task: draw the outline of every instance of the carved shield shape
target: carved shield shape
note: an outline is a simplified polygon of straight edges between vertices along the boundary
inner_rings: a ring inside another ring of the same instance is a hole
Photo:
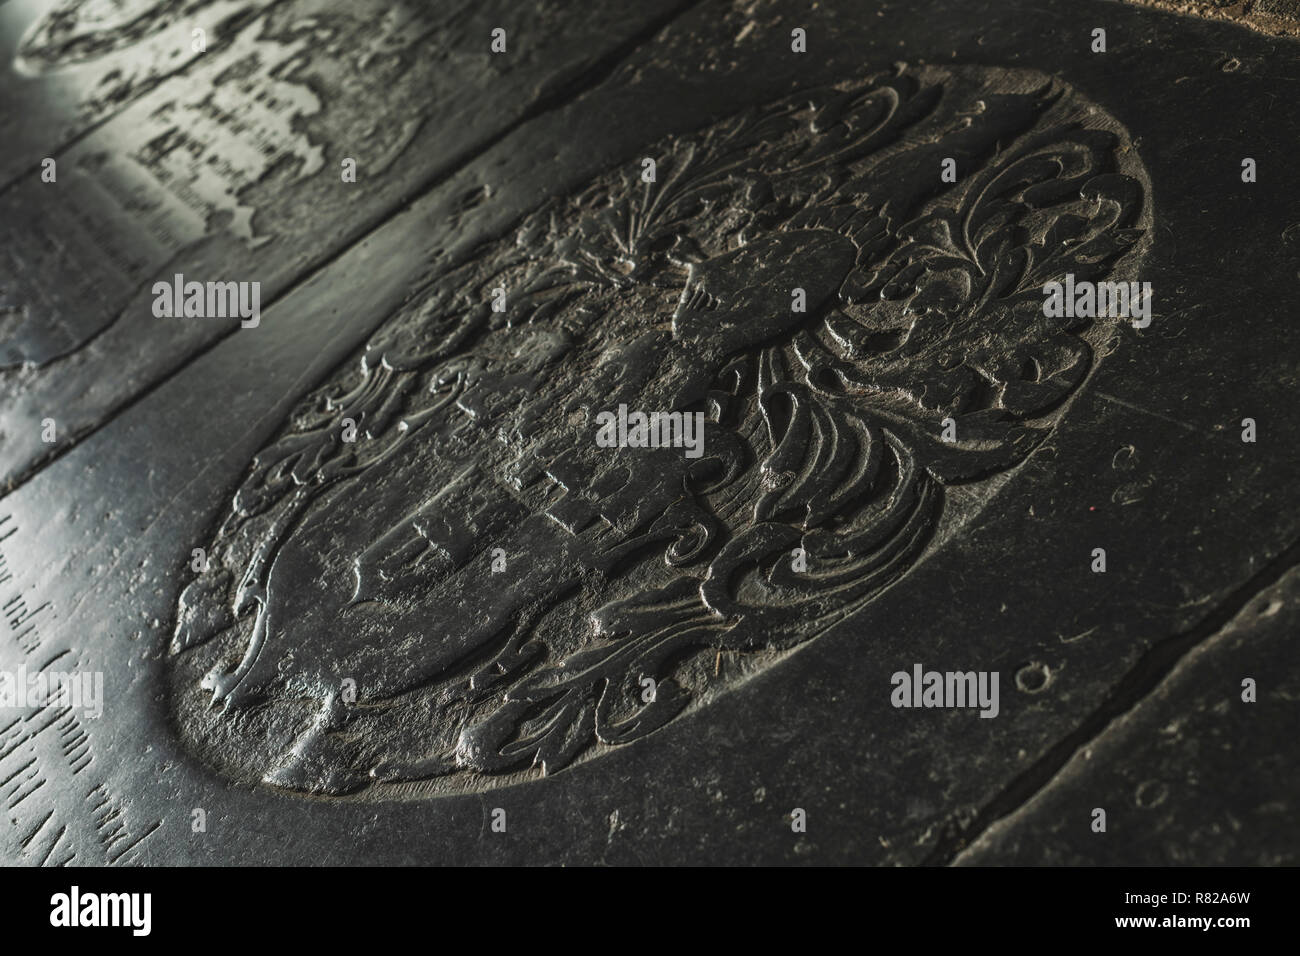
[[[487,788],[634,743],[855,613],[960,530],[1047,435],[1116,338],[1117,319],[1047,318],[1043,308],[1046,282],[1131,279],[1147,226],[1146,179],[1123,129],[1075,91],[1034,72],[954,67],[903,70],[802,93],[647,148],[657,174],[646,183],[639,158],[527,216],[516,230],[428,285],[376,333],[362,355],[310,396],[251,465],[208,549],[210,564],[183,590],[171,652],[178,729],[203,759],[231,776],[312,793],[426,793]],[[702,454],[671,447],[601,447],[596,416],[618,408],[704,416]]]

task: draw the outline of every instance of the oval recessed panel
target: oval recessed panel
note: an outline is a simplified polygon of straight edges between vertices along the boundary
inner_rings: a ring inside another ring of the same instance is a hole
[[[308,398],[250,466],[207,550],[208,566],[182,592],[170,661],[175,723],[192,750],[226,775],[306,793],[429,794],[481,789],[556,771],[636,741],[740,683],[899,583],[923,556],[952,538],[1050,431],[1115,338],[1118,319],[1046,318],[1044,283],[1132,279],[1148,223],[1146,177],[1121,126],[1068,87],[1032,71],[955,67],[907,70],[803,93],[658,143],[571,198],[551,202],[410,301],[373,336],[364,353]],[[638,430],[637,412],[654,413],[668,447]]]

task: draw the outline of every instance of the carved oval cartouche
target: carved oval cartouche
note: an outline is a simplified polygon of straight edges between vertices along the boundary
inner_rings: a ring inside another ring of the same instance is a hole
[[[515,782],[639,740],[855,613],[960,530],[1056,424],[1116,332],[1116,319],[1046,318],[1042,287],[1071,273],[1077,281],[1132,275],[1149,230],[1146,179],[1122,128],[1094,105],[1043,74],[987,68],[925,67],[808,91],[654,145],[655,181],[643,182],[639,158],[529,215],[514,232],[433,281],[374,335],[361,356],[308,397],[252,464],[207,548],[211,565],[183,590],[170,659],[176,727],[194,752],[229,776],[304,792],[433,795]],[[621,410],[700,415],[703,447],[608,447],[597,441],[598,415]],[[955,159],[955,183],[939,175],[945,159]]]

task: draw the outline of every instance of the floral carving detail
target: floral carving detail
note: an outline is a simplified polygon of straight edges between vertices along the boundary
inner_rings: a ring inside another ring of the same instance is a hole
[[[643,738],[724,685],[722,661],[734,675],[763,665],[862,608],[977,508],[981,495],[949,496],[1018,465],[1049,432],[1114,331],[1107,320],[1045,318],[1041,287],[1056,278],[1118,276],[1136,261],[1147,221],[1141,171],[1121,129],[1076,94],[1034,73],[970,68],[922,69],[806,92],[656,146],[657,182],[642,183],[636,162],[530,214],[514,233],[428,285],[374,335],[363,356],[306,399],[279,436],[257,456],[213,539],[213,567],[183,592],[173,644],[181,727],[220,765],[282,787],[333,794],[429,779],[471,789],[534,767],[553,772],[586,753]],[[705,413],[705,456],[694,461],[671,449],[600,449],[593,443],[595,413],[618,406]],[[363,440],[341,441],[342,420],[357,422]],[[942,159],[956,159],[957,182],[940,178]],[[494,289],[507,290],[508,310],[491,311]],[[491,570],[493,548],[507,556],[507,573]],[[793,289],[804,291],[807,312],[791,310]],[[945,418],[955,423],[956,441],[942,440]],[[354,680],[356,703],[339,691]]]

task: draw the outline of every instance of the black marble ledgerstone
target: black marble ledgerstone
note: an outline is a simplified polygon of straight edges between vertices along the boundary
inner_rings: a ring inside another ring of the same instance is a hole
[[[83,0],[0,5],[7,73],[0,97],[0,582],[0,676],[74,675],[97,701],[0,701],[0,859],[17,864],[513,863],[1296,864],[1297,662],[1286,646],[1300,612],[1300,422],[1294,414],[1300,346],[1292,334],[1300,229],[1294,100],[1300,40],[1252,23],[1118,2],[463,4],[139,0],[100,16]],[[155,286],[183,281],[259,283],[258,322],[155,309]],[[1047,283],[1133,294],[1130,315],[1043,309]]]

